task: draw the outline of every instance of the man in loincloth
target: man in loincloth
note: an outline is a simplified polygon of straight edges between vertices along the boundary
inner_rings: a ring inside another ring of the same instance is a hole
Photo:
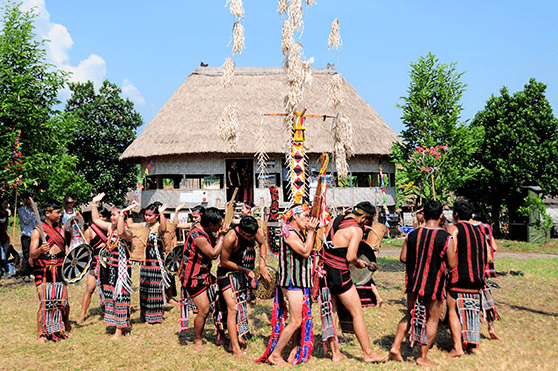
[[[282,350],[299,330],[301,334],[300,342],[292,350],[288,359],[291,364],[303,363],[308,361],[313,347],[313,341],[311,307],[309,298],[312,281],[312,260],[311,255],[315,244],[316,230],[319,220],[310,216],[310,210],[307,204],[295,204],[285,214],[285,222],[281,232],[281,247],[279,253],[279,279],[272,318],[272,328],[273,332],[264,355],[257,360],[259,362],[268,361],[275,365],[289,365],[282,357]],[[289,323],[281,330],[285,317],[285,303],[284,296],[288,302],[288,313]]]
[[[220,257],[220,262],[217,272],[219,288],[227,307],[222,309],[227,313],[222,315],[226,322],[226,328],[229,332],[230,342],[230,348],[237,357],[245,357],[240,347],[240,342],[246,342],[250,337],[248,328],[247,315],[247,302],[249,298],[248,292],[251,281],[256,279],[253,271],[254,267],[255,247],[256,237],[259,227],[257,220],[251,216],[244,216],[240,221],[239,225],[230,230],[226,235]],[[260,243],[260,252],[265,258],[267,248],[266,244]]]
[[[38,226],[31,232],[30,256],[31,264],[34,270],[35,282],[40,302],[40,306],[37,314],[38,334],[38,342],[42,343],[48,340],[61,340],[67,338],[67,334],[72,330],[69,320],[70,307],[68,302],[67,287],[62,277],[62,266],[68,246],[64,237],[60,222],[62,215],[62,206],[53,200],[45,200],[42,205],[45,213],[45,220],[41,225],[45,234],[46,244],[41,239],[41,235]]]
[[[431,366],[435,364],[427,358],[427,353],[435,338],[440,316],[443,310],[443,300],[446,271],[446,267],[453,268],[456,264],[456,254],[453,238],[441,226],[443,218],[443,207],[440,201],[430,201],[424,205],[423,211],[426,222],[423,226],[408,234],[400,254],[400,261],[406,264],[406,276],[407,312],[398,324],[394,342],[390,351],[390,359],[397,361],[403,361],[400,350],[403,339],[412,327],[411,347],[417,342],[421,345],[420,355],[415,362],[420,365]]]
[[[480,292],[485,283],[485,268],[488,262],[492,260],[491,251],[487,249],[485,233],[482,228],[469,222],[472,217],[474,210],[473,206],[466,200],[459,200],[454,203],[453,214],[455,228],[452,234],[456,244],[457,256],[457,265],[451,270],[451,278],[447,285],[447,294],[448,312],[450,327],[455,348],[447,355],[451,357],[458,357],[463,355],[464,351],[473,352],[480,344],[481,303]]]
[[[182,264],[179,270],[179,276],[182,282],[183,297],[186,297],[186,293],[191,297],[198,310],[198,313],[194,321],[194,349],[203,349],[202,335],[205,324],[210,308],[210,299],[208,295],[208,289],[212,283],[210,274],[211,268],[211,262],[219,256],[223,247],[224,237],[228,231],[229,227],[222,225],[222,214],[216,207],[209,207],[205,211],[201,218],[199,225],[196,225],[188,234],[184,248]],[[217,232],[217,240],[213,236],[213,232]]]
[[[348,214],[337,217],[333,222],[328,234],[328,243],[324,247],[321,258],[324,264],[325,278],[332,297],[333,318],[337,318],[338,301],[345,307],[352,317],[352,322],[356,337],[363,351],[365,362],[380,362],[386,360],[388,355],[382,355],[372,350],[364,318],[364,314],[359,295],[350,275],[349,263],[358,268],[367,268],[368,264],[364,261],[357,258],[359,245],[363,238],[363,227],[367,222],[373,220],[375,213],[375,208],[369,201],[358,203]],[[331,337],[327,340],[332,350],[332,361],[338,361],[347,357],[338,351],[338,337]]]

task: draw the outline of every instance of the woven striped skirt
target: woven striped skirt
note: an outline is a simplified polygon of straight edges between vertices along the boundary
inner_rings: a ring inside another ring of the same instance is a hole
[[[163,320],[163,308],[165,301],[165,291],[163,281],[163,277],[159,263],[157,259],[147,259],[142,265],[140,271],[140,302],[141,316],[149,323],[161,323]]]

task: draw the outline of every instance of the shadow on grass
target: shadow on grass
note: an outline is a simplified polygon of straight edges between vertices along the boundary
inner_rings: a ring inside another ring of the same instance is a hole
[[[558,319],[558,313],[555,313],[547,312],[535,309],[517,305],[505,303],[500,301],[498,301],[498,305],[504,305],[510,308],[511,309],[529,312],[531,313],[543,315],[553,317],[557,317]]]

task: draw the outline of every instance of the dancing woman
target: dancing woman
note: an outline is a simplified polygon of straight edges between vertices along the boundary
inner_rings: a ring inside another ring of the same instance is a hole
[[[145,261],[142,263],[140,271],[140,301],[141,317],[146,323],[151,324],[161,323],[163,320],[163,306],[166,300],[165,290],[170,284],[170,278],[164,267],[163,255],[164,247],[164,234],[167,228],[166,219],[163,214],[167,207],[167,204],[153,203],[148,205],[145,211],[145,223],[131,223],[128,228],[146,228],[149,232],[146,244]],[[130,241],[132,236],[130,231]]]
[[[115,325],[116,329],[113,340],[121,338],[124,332],[131,328],[130,316],[131,314],[131,298],[130,296],[133,291],[131,287],[131,270],[129,260],[129,241],[131,241],[131,233],[125,229],[125,224],[124,219],[127,211],[136,206],[135,202],[125,209],[112,208],[110,222],[105,221],[101,219],[98,209],[98,204],[104,196],[104,192],[93,198],[92,207],[92,214],[93,222],[99,227],[107,231],[106,262],[106,269],[100,270],[100,280],[102,287],[105,315],[103,322],[107,325]]]
[[[99,253],[102,248],[106,246],[107,240],[107,235],[106,231],[98,226],[93,222],[84,233],[87,244],[89,244],[93,250],[93,257],[88,276],[87,277],[86,290],[83,297],[80,317],[77,321],[78,324],[84,321],[90,304],[92,295],[99,281]],[[108,209],[102,206],[98,208],[95,206],[95,210],[97,210],[97,217],[101,219],[101,221],[106,222],[110,219],[111,215]]]

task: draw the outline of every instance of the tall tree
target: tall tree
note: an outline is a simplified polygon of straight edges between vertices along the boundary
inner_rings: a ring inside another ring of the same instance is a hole
[[[105,192],[109,201],[123,203],[126,194],[136,183],[138,171],[134,164],[120,162],[119,157],[135,138],[137,128],[142,125],[142,117],[135,111],[132,101],[120,97],[121,89],[105,79],[97,94],[91,81],[84,83],[69,83],[72,94],[66,105],[66,112],[69,120],[73,122],[76,128],[73,133],[72,143],[68,146],[70,153],[80,159],[78,167],[95,192]]]
[[[76,171],[76,158],[68,154],[66,150],[69,129],[56,107],[60,102],[57,97],[59,89],[64,86],[68,75],[64,72],[56,70],[54,66],[46,63],[45,39],[37,42],[33,23],[36,16],[33,11],[22,12],[19,4],[8,3],[4,9],[3,27],[0,33],[0,130],[2,161],[10,161],[16,139],[19,135],[21,155],[16,164],[0,171],[0,187],[5,190],[13,186],[18,176],[22,176],[21,186],[36,188],[38,197],[51,197],[59,199],[69,192],[77,196],[87,193],[88,185]]]
[[[404,104],[397,106],[403,109],[403,121],[405,127],[400,136],[402,142],[393,144],[391,158],[398,166],[397,176],[398,198],[400,199],[412,194],[424,198],[435,198],[447,201],[451,193],[460,187],[467,180],[473,178],[478,171],[469,165],[469,156],[476,151],[476,139],[481,131],[477,128],[468,126],[459,120],[463,105],[459,103],[466,86],[460,79],[463,74],[457,71],[454,63],[448,65],[439,63],[435,55],[429,53],[427,57],[420,57],[416,63],[411,63],[411,81],[407,97],[402,97]]]
[[[472,123],[484,130],[484,139],[473,158],[481,169],[481,175],[474,181],[468,182],[464,190],[473,198],[492,207],[493,216],[498,219],[501,206],[507,205],[511,218],[523,203],[521,192],[521,186],[540,186],[545,195],[558,195],[558,122],[545,95],[546,85],[532,78],[522,91],[510,94],[505,86],[500,90],[501,96],[491,96],[483,110],[477,113]]]

